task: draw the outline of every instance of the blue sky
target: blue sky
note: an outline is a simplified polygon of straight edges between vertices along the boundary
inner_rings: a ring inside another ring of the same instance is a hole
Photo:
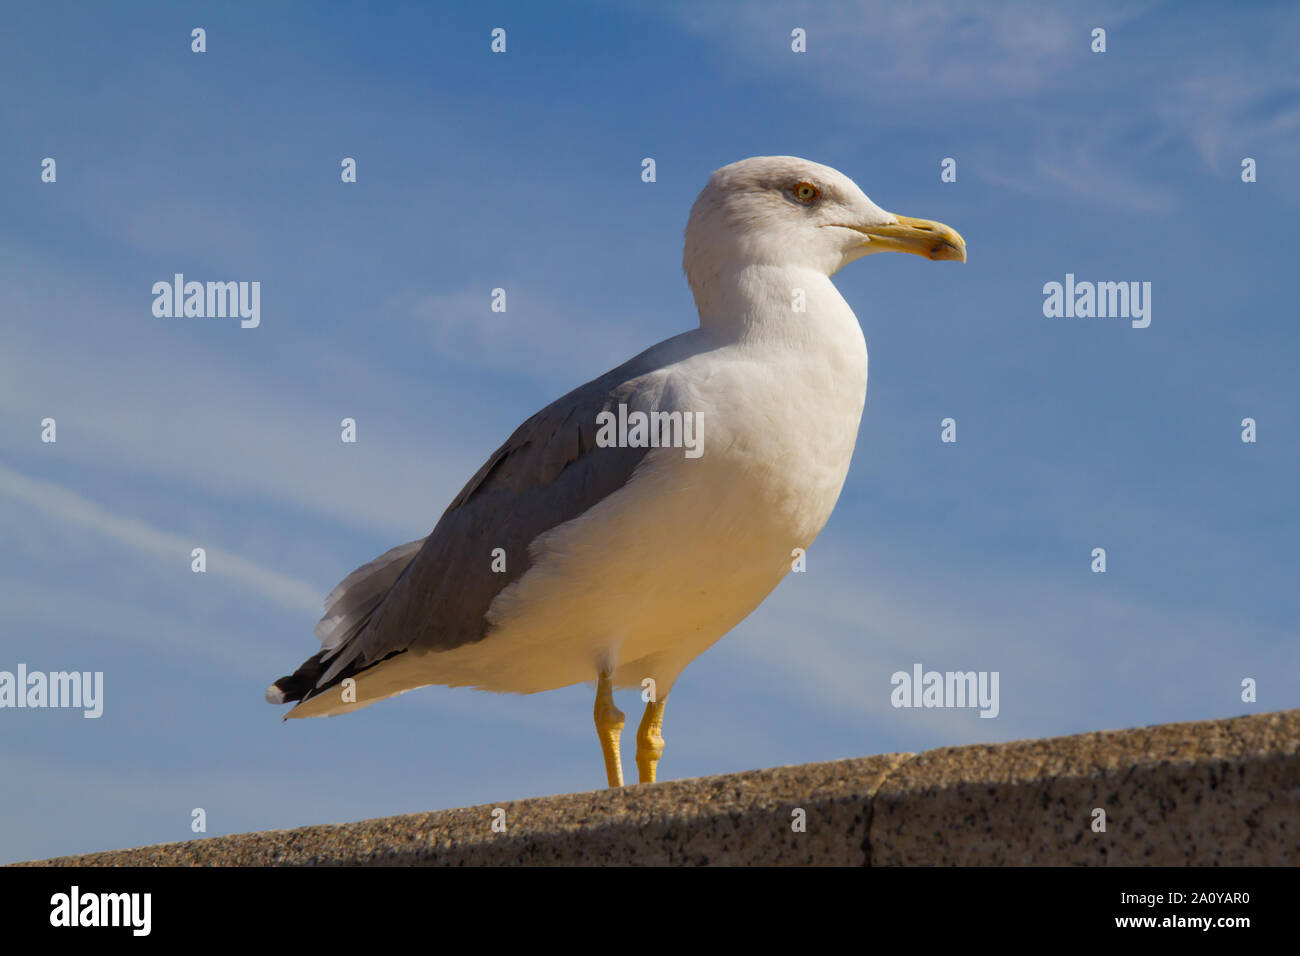
[[[104,716],[65,710],[0,710],[0,862],[190,838],[191,809],[205,809],[209,834],[357,819],[600,787],[604,781],[586,685],[523,698],[427,688],[344,717],[282,724],[261,693],[313,652],[321,599],[345,573],[392,546],[424,535],[479,463],[530,413],[644,347],[697,324],[681,268],[681,228],[711,170],[750,155],[795,154],[839,168],[886,210],[948,222],[969,242],[966,266],[884,255],[848,266],[835,281],[861,320],[871,357],[868,397],[852,469],[836,511],[799,574],[681,676],[667,710],[661,778],[1300,707],[1297,566],[1296,212],[1300,204],[1300,10],[1288,5],[759,4],[479,5],[471,12],[414,5],[38,4],[7,10],[0,45],[0,669],[104,671]],[[1001,713],[892,708],[889,675],[918,661],[928,669],[999,671]],[[174,275],[262,282],[262,323],[153,317],[151,285]],[[1152,323],[1043,317],[1043,285],[1070,273],[1082,280],[1152,282]],[[358,420],[359,443],[339,442],[341,418]],[[208,573],[190,572],[190,548],[208,549]],[[358,183],[340,183],[342,157],[357,158]],[[958,442],[940,443],[939,421],[956,418]],[[507,29],[507,53],[488,51],[492,28]],[[489,311],[492,288],[508,290],[508,312]],[[1107,53],[1090,52],[1092,28],[1107,29]],[[1092,548],[1107,549],[1107,573],[1090,572]],[[1257,419],[1258,442],[1240,441],[1242,418]],[[1258,679],[1258,702],[1241,701],[1242,678]],[[207,53],[190,52],[194,26],[207,29]],[[1241,158],[1257,160],[1258,182],[1241,182]],[[40,182],[42,158],[57,160],[57,183]],[[957,182],[940,182],[942,158],[957,159]],[[57,419],[57,443],[40,442],[43,418]],[[794,27],[807,30],[807,53],[789,50]],[[641,182],[642,158],[656,159],[657,182]]]

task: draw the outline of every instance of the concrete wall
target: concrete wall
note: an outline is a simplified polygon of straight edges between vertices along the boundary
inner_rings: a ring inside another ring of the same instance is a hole
[[[944,748],[916,755],[893,754],[458,809],[291,830],[244,834],[43,861],[49,865],[656,864],[746,864],[769,865],[1027,864],[1300,865],[1300,709],[1272,714],[999,744]],[[1106,811],[1105,833],[1092,829],[1096,808]],[[505,833],[493,829],[494,809],[504,810]],[[792,828],[797,809],[807,817],[803,833]]]

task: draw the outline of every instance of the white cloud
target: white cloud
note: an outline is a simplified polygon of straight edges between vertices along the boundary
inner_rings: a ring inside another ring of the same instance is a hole
[[[0,464],[0,493],[37,509],[55,520],[88,529],[135,550],[172,561],[188,562],[195,538],[159,529],[137,519],[111,513],[81,495],[45,481],[29,478]],[[207,572],[228,578],[286,610],[320,613],[324,595],[312,585],[219,548],[207,548]]]
[[[1271,672],[1290,673],[1300,664],[1300,655],[1286,635],[1261,622],[1188,604],[1163,602],[1125,586],[1122,578],[1092,575],[1086,568],[1068,575],[1016,566],[990,556],[987,563],[966,564],[950,555],[922,555],[903,544],[875,538],[864,556],[839,545],[809,549],[809,572],[791,576],[726,642],[729,653],[761,663],[754,677],[804,706],[894,726],[888,737],[949,743],[1033,737],[1174,720],[1215,718],[1240,713],[1239,680],[1263,665]],[[1001,715],[990,720],[976,718],[973,711],[918,711],[895,709],[890,702],[889,675],[918,662],[934,670],[1000,671]],[[1223,637],[1246,628],[1269,653],[1244,660],[1238,648]],[[1294,705],[1294,695],[1276,697],[1272,708]]]
[[[1275,164],[1300,158],[1300,112],[1294,105],[1300,82],[1292,42],[1300,17],[1293,8],[1262,9],[1251,13],[1250,59],[1235,58],[1235,48],[1201,41],[1211,27],[1192,16],[1157,34],[1147,16],[1157,5],[1000,3],[863,0],[806,8],[783,2],[753,2],[740,7],[676,3],[659,9],[688,30],[716,41],[730,55],[730,67],[763,82],[790,74],[789,30],[797,24],[808,31],[809,51],[797,70],[823,89],[897,126],[954,123],[955,139],[966,145],[963,170],[991,184],[1034,196],[1071,195],[1096,203],[1154,212],[1169,211],[1178,197],[1159,174],[1133,168],[1130,158],[1157,145],[1181,144],[1218,172],[1236,174],[1241,155],[1267,154]],[[1110,52],[1092,55],[1089,48],[1092,27],[1106,27]],[[1020,146],[1005,138],[1023,130],[1027,121],[1038,134]],[[1177,39],[1193,35],[1205,48],[1199,60]],[[1290,196],[1300,195],[1289,177],[1277,177],[1277,186]],[[1140,49],[1133,50],[1135,36],[1144,37]]]
[[[1089,34],[1069,5],[932,0],[905,3],[875,0],[803,7],[775,0],[738,5],[674,4],[664,8],[689,31],[720,40],[754,69],[768,70],[777,59],[789,64],[791,28],[798,26],[808,31],[809,58],[821,83],[838,93],[899,109],[918,101],[965,102],[1020,101],[1067,85],[1059,65],[1075,48],[1086,53]],[[1141,8],[1091,5],[1089,16],[1114,28],[1140,14]]]
[[[1267,166],[1272,159],[1276,178],[1266,171],[1260,174],[1281,186],[1292,180],[1288,170],[1300,156],[1300,108],[1295,105],[1300,95],[1300,74],[1295,69],[1266,64],[1246,64],[1232,72],[1216,64],[1211,73],[1181,78],[1153,106],[1166,125],[1185,131],[1207,168],[1237,179],[1240,173],[1240,160],[1249,154]],[[1287,164],[1287,174],[1282,175],[1282,164]]]
[[[465,425],[453,414],[428,414],[429,409],[457,410],[449,386],[401,378],[367,362],[361,348],[348,357],[315,340],[304,343],[305,359],[276,378],[257,374],[214,328],[168,326],[151,316],[148,285],[141,285],[136,313],[104,304],[105,293],[92,280],[64,283],[55,265],[22,257],[5,263],[9,274],[25,273],[27,281],[8,283],[6,308],[13,319],[0,360],[0,448],[29,460],[35,454],[109,473],[179,480],[208,498],[243,498],[287,504],[362,530],[412,538],[428,533],[446,504],[481,463],[477,453],[460,450]],[[48,314],[95,318],[98,334],[79,326],[52,328],[36,318]],[[39,439],[41,420],[49,415],[58,421],[58,443],[44,446]],[[340,441],[340,421],[347,416],[358,417],[358,443]],[[260,335],[235,328],[228,332],[258,349],[247,337]],[[479,446],[484,458],[496,444],[490,438]],[[259,355],[259,369],[276,359]]]
[[[411,292],[394,300],[393,311],[406,315],[439,356],[465,366],[519,374],[561,389],[554,398],[618,365],[652,345],[644,322],[617,317],[635,304],[628,302],[606,303],[606,315],[595,315],[587,303],[559,298],[554,292],[512,285],[506,289],[507,312],[491,312],[491,285],[478,289],[453,292]],[[670,334],[686,331],[699,323],[693,311]]]

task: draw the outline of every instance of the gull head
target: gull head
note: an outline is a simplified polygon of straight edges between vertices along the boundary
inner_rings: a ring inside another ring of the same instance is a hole
[[[829,167],[794,156],[751,157],[716,170],[692,207],[686,230],[683,264],[692,288],[697,290],[726,271],[756,264],[813,268],[829,276],[853,260],[880,251],[909,252],[934,260],[966,261],[965,241],[955,230],[941,223],[893,214],[874,204],[851,179]]]

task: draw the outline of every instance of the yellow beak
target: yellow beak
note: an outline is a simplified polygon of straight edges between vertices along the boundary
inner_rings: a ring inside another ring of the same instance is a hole
[[[895,215],[896,223],[873,226],[851,226],[868,237],[868,245],[879,251],[897,251],[921,255],[933,260],[943,260],[966,261],[966,245],[963,238],[953,229],[945,224],[928,220]]]

